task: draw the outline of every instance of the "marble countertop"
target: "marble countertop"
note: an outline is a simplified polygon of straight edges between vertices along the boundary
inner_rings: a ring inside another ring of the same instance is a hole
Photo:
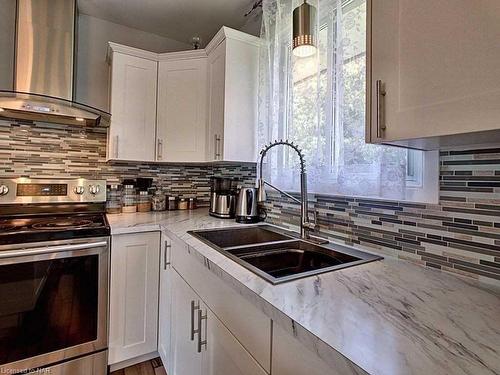
[[[362,373],[392,375],[407,374],[446,374],[461,375],[500,374],[500,288],[417,266],[407,262],[388,258],[378,261],[277,285],[272,285],[188,234],[188,230],[229,227],[239,225],[231,220],[221,220],[209,217],[206,208],[193,211],[107,215],[112,234],[119,234],[161,230],[186,242],[205,263],[209,262],[211,270],[259,307],[277,324],[286,329],[328,363],[338,365],[343,361],[355,363],[344,365],[342,374],[358,374]]]

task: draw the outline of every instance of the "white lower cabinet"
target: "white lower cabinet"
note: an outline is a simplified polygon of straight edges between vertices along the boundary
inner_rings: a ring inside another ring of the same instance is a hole
[[[207,317],[206,350],[204,354],[203,369],[203,374],[208,375],[263,375],[267,374],[264,370],[221,322],[210,309],[207,309]]]
[[[217,316],[224,324],[231,333],[268,373],[270,372],[271,352],[271,319],[252,303],[213,273],[193,254],[186,244],[180,241],[172,241],[172,266],[196,292],[204,302]]]
[[[157,351],[158,296],[159,274],[160,232],[150,232],[148,233],[113,235],[112,240],[111,252],[110,295],[109,364],[112,365]]]
[[[172,352],[171,359],[172,363],[171,366],[173,375],[202,375],[202,354],[198,353],[197,346],[198,334],[195,332],[198,319],[196,315],[200,304],[200,299],[192,289],[176,272],[172,272],[172,308],[171,323],[172,327],[171,334],[171,348]]]
[[[140,361],[145,357],[159,354],[169,375],[325,375],[344,375],[364,372],[360,369],[352,372],[355,366],[341,356],[333,363],[325,361],[278,325],[272,325],[272,321],[248,299],[240,294],[215,275],[198,260],[186,243],[157,232],[112,235],[111,255],[109,362],[113,370]]]
[[[159,298],[158,340],[158,353],[166,369],[168,374],[172,374],[171,362],[171,350],[172,308],[172,270],[170,264],[170,253],[171,241],[162,234],[162,239],[160,259],[160,275]]]
[[[257,375],[266,373],[238,341],[220,321],[195,292],[177,272],[173,271],[171,275],[172,283],[172,359],[171,374],[176,375]]]
[[[278,325],[274,324],[273,329],[272,364],[272,375],[279,375],[354,375],[367,374],[366,372],[348,360],[339,353],[337,358],[328,363],[318,356],[318,354],[313,350],[320,351],[320,349],[317,345],[313,344],[306,346]]]

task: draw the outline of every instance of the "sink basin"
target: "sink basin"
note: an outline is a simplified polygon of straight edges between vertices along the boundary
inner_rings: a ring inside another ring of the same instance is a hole
[[[273,242],[293,239],[293,237],[271,230],[274,227],[262,225],[263,226],[239,227],[229,229],[193,231],[192,234],[210,245],[215,245],[221,248],[235,247]]]
[[[281,278],[290,276],[337,266],[362,260],[360,258],[347,254],[338,252],[303,241],[295,241],[287,243],[271,244],[271,245],[247,248],[240,248],[227,251],[244,261],[275,278]]]
[[[191,231],[190,234],[196,237],[229,258],[273,284],[277,284],[365,263],[381,259],[381,257],[344,246],[331,244],[325,245],[320,245],[307,241],[297,239],[287,232],[271,226],[262,225],[249,227],[240,227],[212,230]]]

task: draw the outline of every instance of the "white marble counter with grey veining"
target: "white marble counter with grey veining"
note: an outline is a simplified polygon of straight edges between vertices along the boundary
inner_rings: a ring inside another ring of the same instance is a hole
[[[107,215],[113,234],[161,230],[184,241],[192,248],[198,260],[210,265],[210,270],[225,280],[240,293],[257,305],[277,324],[286,329],[305,345],[327,362],[336,365],[344,361],[342,373],[358,374],[362,373],[390,375],[409,374],[467,374],[471,375],[500,374],[500,288],[417,266],[404,261],[387,259],[276,285],[272,285],[188,234],[188,230],[229,227],[237,225],[234,221],[216,219],[209,216],[205,208],[192,211]]]

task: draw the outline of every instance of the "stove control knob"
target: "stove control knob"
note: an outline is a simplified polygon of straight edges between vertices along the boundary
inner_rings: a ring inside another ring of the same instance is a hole
[[[93,195],[94,195],[98,194],[100,190],[100,186],[98,185],[90,185],[89,188],[89,192]]]
[[[80,195],[82,195],[84,193],[85,189],[83,186],[75,186],[73,190],[75,194]]]
[[[9,188],[5,185],[0,185],[0,196],[2,196],[8,194],[9,190]]]

